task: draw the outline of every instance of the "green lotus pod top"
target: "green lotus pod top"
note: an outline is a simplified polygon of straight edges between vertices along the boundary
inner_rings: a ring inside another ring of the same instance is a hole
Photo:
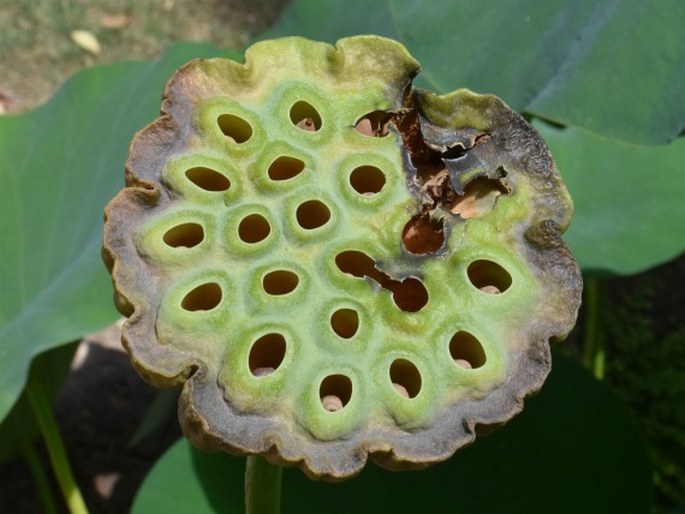
[[[442,97],[410,86],[419,66],[400,44],[378,36],[344,38],[334,46],[294,37],[261,42],[247,50],[244,64],[225,59],[194,60],[177,71],[165,88],[161,116],[134,137],[126,169],[126,187],[107,206],[103,256],[114,280],[117,307],[127,318],[122,339],[142,377],[160,387],[184,384],[179,415],[185,434],[199,447],[239,454],[261,454],[274,463],[300,466],[309,476],[335,480],[359,473],[368,457],[390,469],[419,467],[446,459],[483,429],[502,424],[522,408],[523,399],[540,387],[550,368],[549,340],[565,337],[576,320],[581,286],[579,270],[560,237],[570,221],[572,203],[546,147],[534,130],[498,98],[461,89]]]

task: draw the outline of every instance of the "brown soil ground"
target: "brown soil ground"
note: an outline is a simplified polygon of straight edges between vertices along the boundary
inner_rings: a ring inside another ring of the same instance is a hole
[[[94,65],[134,59],[151,59],[159,56],[170,43],[177,41],[209,41],[228,48],[238,48],[273,23],[278,17],[286,0],[82,0],[0,0],[0,112],[16,112],[32,108],[46,101],[65,79],[80,69]],[[97,41],[100,48],[98,53],[78,45],[72,36],[73,31],[88,31]]]

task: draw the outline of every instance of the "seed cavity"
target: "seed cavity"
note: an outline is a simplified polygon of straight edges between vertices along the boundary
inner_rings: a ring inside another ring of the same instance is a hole
[[[330,210],[325,204],[317,200],[309,200],[299,205],[296,210],[296,218],[299,225],[305,229],[310,230],[318,228],[326,224],[330,218]]]
[[[263,278],[262,282],[263,288],[267,294],[278,296],[287,294],[293,291],[299,284],[299,279],[298,275],[290,271],[284,270],[276,270],[266,274]]]
[[[233,114],[222,114],[217,119],[218,126],[223,134],[231,141],[240,144],[247,142],[251,137],[253,133],[253,130],[250,124],[245,120]]]
[[[419,393],[422,386],[422,381],[421,376],[416,366],[411,362],[405,359],[396,359],[391,365],[389,371],[390,380],[398,394],[406,398],[415,398]]]
[[[204,231],[202,225],[195,223],[186,223],[172,227],[163,235],[163,241],[169,246],[175,248],[183,247],[190,248],[194,247],[201,243],[204,239]]]
[[[421,281],[415,278],[411,277],[397,283],[391,284],[391,288],[393,295],[393,300],[399,309],[406,312],[416,312],[420,310],[425,306],[429,299],[427,290]]]
[[[293,157],[285,156],[281,156],[272,162],[268,169],[268,175],[271,180],[278,181],[288,180],[297,176],[304,170],[305,164],[302,160]]]
[[[359,326],[359,316],[356,310],[346,308],[335,310],[330,319],[331,329],[340,337],[344,339],[348,339],[352,337],[357,333]]]
[[[276,333],[267,333],[256,340],[251,347],[248,359],[249,368],[253,376],[260,377],[268,375],[274,372],[282,363],[286,353],[287,346],[285,338],[282,334]]]
[[[238,227],[238,234],[240,239],[245,243],[254,244],[264,240],[270,234],[271,230],[270,224],[261,214],[253,213],[242,219]]]
[[[470,281],[475,287],[488,294],[498,294],[506,291],[512,285],[512,279],[510,274],[500,265],[492,261],[483,259],[472,262],[467,269],[467,274]]]
[[[219,284],[212,282],[208,282],[196,287],[186,294],[181,303],[181,306],[184,310],[192,312],[199,311],[207,311],[215,308],[221,302],[223,294]]]
[[[394,302],[399,309],[406,312],[416,312],[420,310],[427,304],[429,297],[428,292],[423,284],[419,279],[411,277],[406,278],[401,281],[392,278],[377,268],[373,259],[364,253],[356,250],[347,250],[338,254],[335,259],[337,267],[343,272],[359,278],[367,277],[379,284],[379,286],[391,292]]]
[[[327,376],[321,383],[319,390],[319,395],[323,408],[329,412],[335,412],[340,410],[346,406],[349,402],[352,394],[352,382],[350,378],[345,375],[338,374]]]
[[[290,118],[293,124],[300,129],[306,131],[318,131],[322,125],[322,120],[317,110],[310,104],[304,101],[298,101],[290,108]]]
[[[478,339],[470,333],[465,331],[458,331],[451,338],[449,344],[449,352],[455,364],[460,367],[467,369],[478,368],[484,365],[486,361],[486,357],[484,349]]]
[[[374,195],[381,191],[386,182],[385,174],[377,167],[369,165],[364,165],[354,169],[350,175],[349,180],[351,185],[355,191],[362,195],[367,196]]]
[[[417,255],[424,255],[437,252],[443,246],[445,239],[444,224],[442,220],[438,220],[432,219],[428,213],[423,212],[414,216],[408,221],[403,230],[402,237],[402,244],[407,252]]]
[[[387,125],[392,118],[393,114],[381,110],[371,112],[359,119],[355,125],[355,129],[361,134],[368,137],[383,137],[389,134],[387,127]]]
[[[185,173],[186,177],[193,183],[200,188],[206,191],[213,192],[222,192],[226,191],[230,188],[231,184],[227,177],[215,170],[205,167],[196,167],[188,169]]]

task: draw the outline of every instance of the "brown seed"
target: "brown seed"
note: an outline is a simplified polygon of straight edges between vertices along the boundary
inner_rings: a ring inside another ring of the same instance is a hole
[[[255,369],[254,369],[252,373],[255,377],[260,377],[268,375],[274,372],[276,370],[272,367],[259,367]]]
[[[454,363],[459,366],[466,369],[472,369],[472,367],[471,363],[464,359],[454,359]]]
[[[303,119],[299,121],[296,125],[299,129],[307,131],[315,131],[316,129],[314,121],[312,118],[303,118]]]
[[[321,400],[322,406],[323,404],[324,409],[330,412],[335,412],[340,410],[344,407],[342,401],[337,395],[325,395]]]
[[[127,26],[132,20],[132,16],[127,14],[119,13],[121,14],[108,15],[102,16],[99,21],[100,26],[106,29],[110,29],[115,30],[121,29]]]
[[[403,397],[405,398],[409,398],[409,395],[407,389],[403,386],[397,383],[393,383],[393,386],[398,393]]]
[[[483,292],[489,294],[499,294],[501,293],[500,289],[493,285],[487,285],[480,288],[478,289]]]

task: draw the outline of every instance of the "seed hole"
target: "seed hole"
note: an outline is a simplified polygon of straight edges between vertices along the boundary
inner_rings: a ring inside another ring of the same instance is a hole
[[[450,354],[456,365],[467,369],[478,368],[484,365],[486,361],[486,357],[483,347],[476,337],[469,333],[464,331],[458,331],[452,337],[449,344],[449,348]]]
[[[283,335],[276,333],[268,333],[258,338],[253,344],[250,351],[248,361],[251,373],[255,376],[265,376],[275,371],[281,364],[285,356],[286,350],[286,341]]]
[[[476,260],[469,265],[467,269],[467,274],[470,281],[476,288],[480,289],[484,292],[491,294],[495,294],[506,291],[511,285],[512,279],[509,273],[501,266],[493,261],[485,260]],[[489,287],[493,285],[494,289]]]
[[[423,213],[414,216],[408,221],[403,230],[402,239],[402,244],[407,251],[413,254],[422,255],[436,252],[442,247],[445,238],[443,222],[431,219],[429,215]]]
[[[202,226],[196,223],[185,223],[171,228],[163,235],[163,240],[167,245],[175,248],[182,247],[193,248],[202,242],[204,238],[204,231]]]
[[[287,180],[295,177],[304,170],[305,164],[302,160],[296,158],[285,156],[280,156],[269,166],[268,175],[272,180],[277,181]]]
[[[338,254],[335,259],[337,267],[343,272],[359,278],[367,277],[376,282],[383,288],[391,292],[394,302],[400,310],[407,312],[416,312],[422,309],[427,303],[429,298],[427,289],[420,280],[410,277],[400,281],[392,278],[377,268],[374,261],[369,256],[362,252],[349,249]]]
[[[267,273],[263,278],[263,287],[266,292],[271,295],[284,295],[293,291],[297,286],[299,282],[299,277],[294,272],[283,270],[278,270]]]
[[[428,293],[425,287],[421,281],[415,278],[407,278],[401,282],[395,281],[391,284],[390,289],[392,290],[394,302],[400,310],[407,312],[416,312],[422,309],[428,303]]]
[[[249,123],[240,117],[230,114],[223,114],[218,117],[217,120],[218,125],[223,134],[231,141],[240,144],[244,143],[250,139],[253,133],[253,129]]]
[[[349,403],[352,393],[352,383],[349,377],[338,374],[327,376],[321,383],[319,391],[321,402],[325,410],[332,412],[338,411],[344,407]]]
[[[387,124],[392,119],[392,114],[384,111],[373,111],[358,120],[355,126],[356,130],[363,135],[370,137],[382,137],[388,135]]]
[[[216,283],[210,282],[201,285],[195,288],[185,295],[182,301],[181,306],[183,309],[191,312],[198,311],[205,311],[213,309],[219,304],[222,299],[222,288]]]
[[[422,385],[421,375],[415,365],[411,362],[405,359],[397,359],[391,364],[389,372],[390,379],[398,394],[410,398],[416,397],[420,392]]]
[[[238,233],[239,237],[243,242],[252,244],[257,243],[265,239],[270,234],[271,228],[268,221],[261,215],[254,213],[247,216],[241,221],[238,227]]]
[[[228,190],[231,186],[229,179],[222,174],[212,169],[204,167],[193,167],[195,168],[188,169],[185,174],[189,180],[202,189],[212,192],[222,192]]]
[[[359,326],[359,315],[354,309],[343,308],[334,312],[330,319],[331,327],[336,334],[342,338],[347,339],[351,338],[357,333]]]
[[[360,278],[366,276],[373,277],[376,272],[375,263],[371,257],[362,252],[353,250],[348,250],[338,254],[335,259],[337,267],[343,272]]]
[[[363,195],[371,195],[380,192],[386,181],[385,176],[381,170],[374,166],[366,165],[355,168],[351,173],[349,178],[351,186],[359,193]]]
[[[304,101],[298,101],[290,108],[290,118],[293,124],[302,130],[307,131],[318,131],[322,125],[322,120],[317,110],[310,104]]]
[[[310,200],[303,203],[297,208],[296,213],[297,221],[302,228],[310,230],[321,227],[329,221],[330,217],[330,211],[325,204],[317,200]]]

